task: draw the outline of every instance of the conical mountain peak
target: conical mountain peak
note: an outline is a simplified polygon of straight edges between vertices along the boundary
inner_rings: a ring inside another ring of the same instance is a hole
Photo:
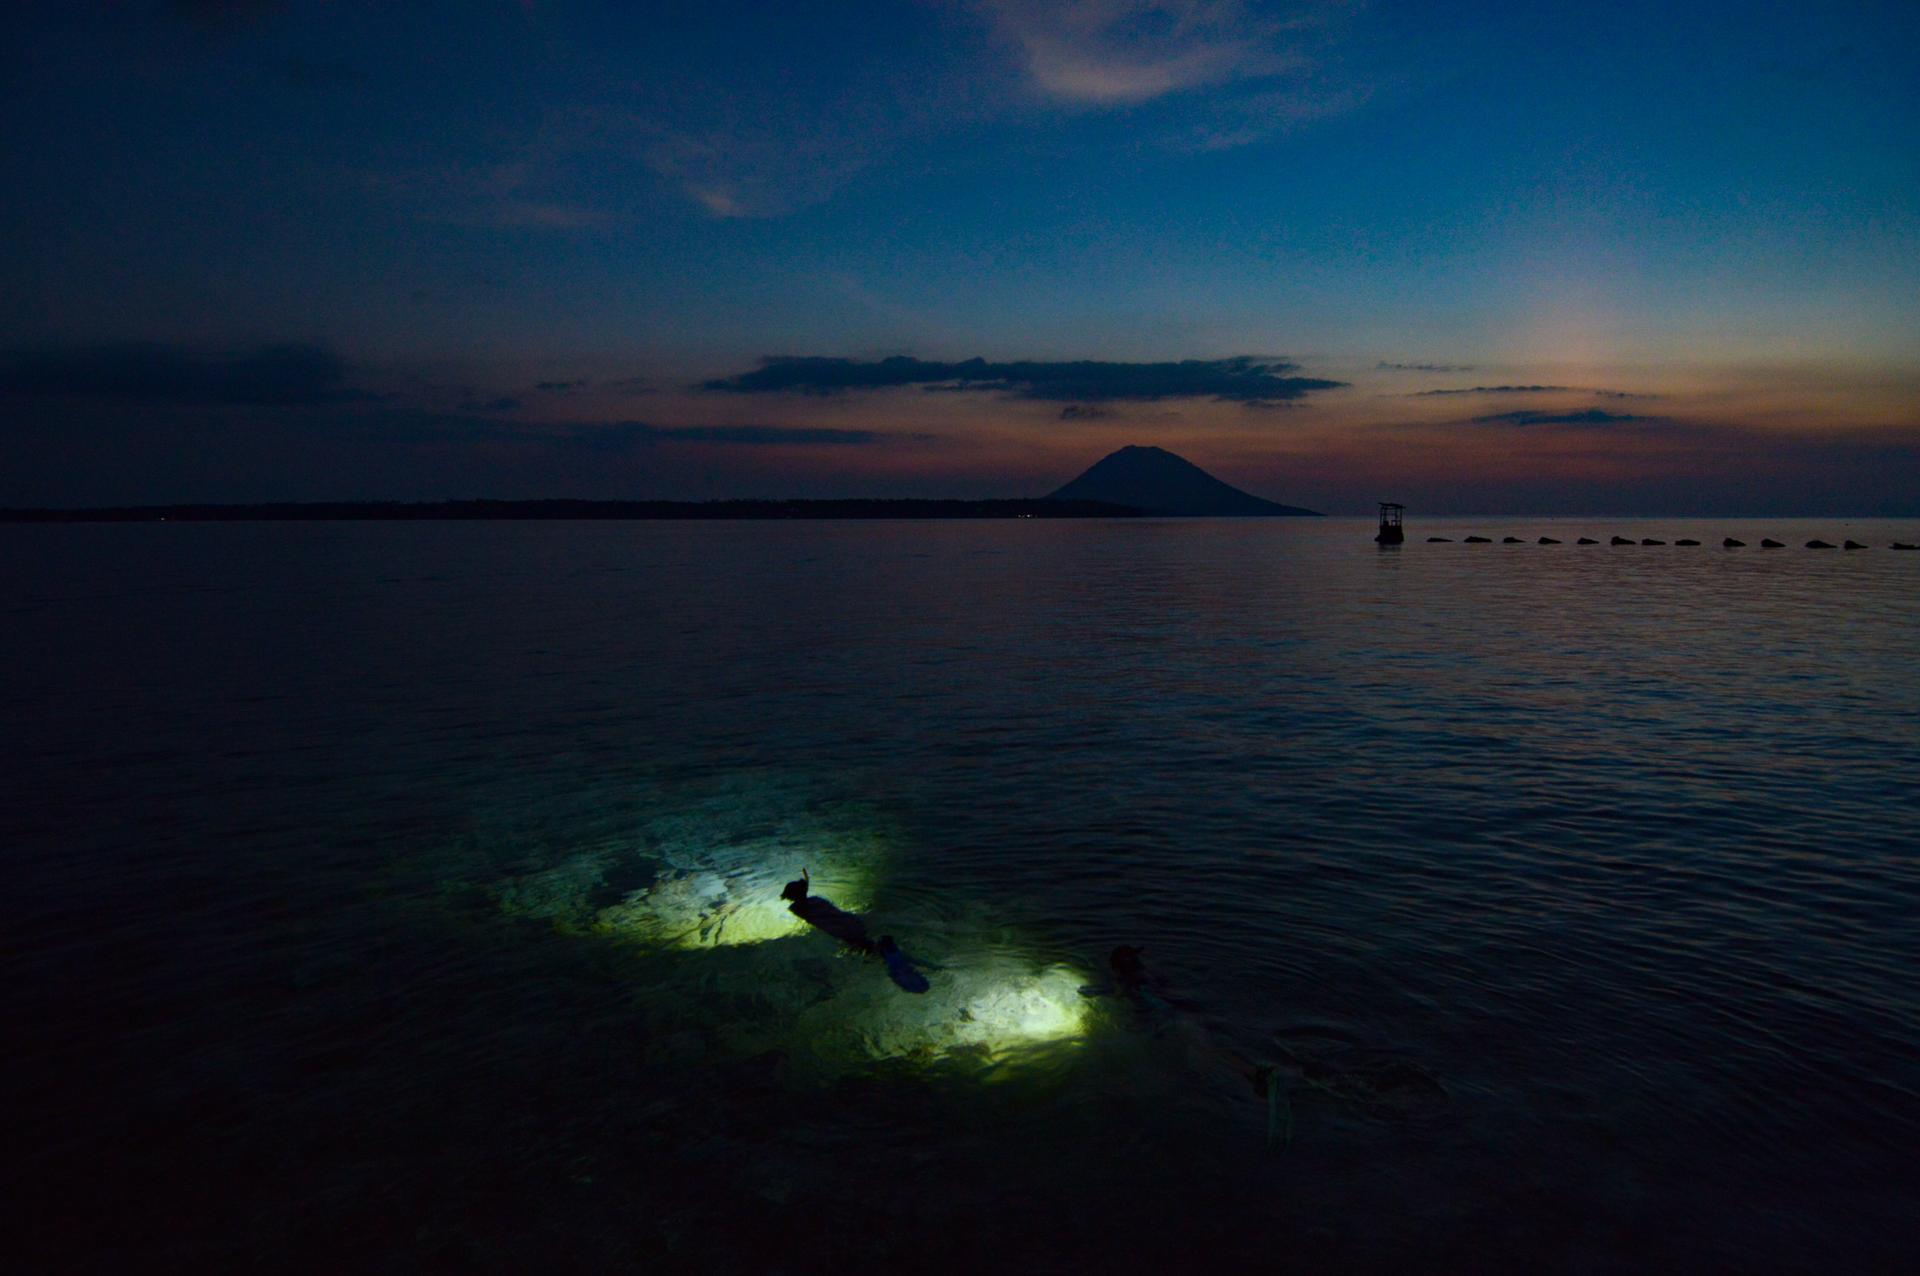
[[[1050,499],[1097,501],[1128,506],[1149,514],[1185,516],[1311,516],[1317,512],[1264,500],[1223,482],[1178,455],[1156,446],[1128,445],[1104,457],[1072,481],[1050,494]]]

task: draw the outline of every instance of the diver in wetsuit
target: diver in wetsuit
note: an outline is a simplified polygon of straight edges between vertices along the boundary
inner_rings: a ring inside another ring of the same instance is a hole
[[[824,898],[810,894],[810,878],[803,867],[802,878],[789,882],[782,890],[781,897],[789,902],[789,911],[809,924],[862,953],[876,953],[876,944],[868,937],[864,924],[858,916],[845,912]]]
[[[1082,996],[1119,995],[1132,1005],[1140,1021],[1180,1043],[1195,1068],[1216,1064],[1241,1079],[1268,1108],[1267,1140],[1269,1148],[1292,1141],[1293,1113],[1291,1096],[1298,1087],[1323,1093],[1349,1109],[1396,1120],[1449,1097],[1443,1082],[1417,1062],[1396,1052],[1351,1047],[1335,1055],[1298,1053],[1276,1040],[1269,1044],[1279,1055],[1278,1063],[1259,1063],[1226,1044],[1217,1029],[1192,1012],[1192,1007],[1154,990],[1162,985],[1147,969],[1138,946],[1120,944],[1109,955],[1110,982],[1082,987]]]
[[[1111,991],[1125,997],[1142,1013],[1170,1026],[1183,1039],[1190,1054],[1197,1063],[1211,1057],[1248,1083],[1257,1097],[1266,1098],[1275,1077],[1275,1068],[1258,1064],[1219,1044],[1205,1025],[1176,1005],[1148,989],[1151,978],[1142,959],[1141,947],[1122,944],[1110,951],[1108,966],[1112,976],[1111,986],[1094,985],[1081,989],[1082,995],[1095,996]]]
[[[890,979],[903,990],[913,993],[926,993],[929,989],[929,983],[891,936],[882,936],[877,942],[870,939],[861,918],[838,908],[825,898],[810,894],[810,879],[804,867],[801,878],[788,883],[782,891],[782,898],[788,900],[789,911],[811,925],[859,952],[879,957],[885,965]]]

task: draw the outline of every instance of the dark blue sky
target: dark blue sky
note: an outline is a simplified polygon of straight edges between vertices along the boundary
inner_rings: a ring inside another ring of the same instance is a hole
[[[0,503],[444,495],[1020,494],[1047,489],[1120,442],[1160,443],[1276,500],[1355,509],[1384,488],[1430,510],[1920,512],[1920,22],[1912,5],[1393,5],[981,1],[826,5],[267,2],[32,5],[8,19],[0,329]],[[975,356],[994,366],[1098,362],[1090,379],[935,376]],[[1216,385],[1238,356],[1301,389],[1273,396]],[[770,355],[852,362],[795,365],[750,378]]]

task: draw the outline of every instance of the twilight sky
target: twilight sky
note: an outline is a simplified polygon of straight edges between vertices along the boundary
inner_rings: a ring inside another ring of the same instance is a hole
[[[1228,0],[837,0],[836,4],[589,3],[560,0],[69,0],[10,9],[0,67],[0,505],[337,498],[1041,495],[1121,443],[1160,444],[1269,499],[1345,513],[1397,498],[1421,513],[1915,514],[1920,500],[1920,6],[1900,3],[1266,4]]]

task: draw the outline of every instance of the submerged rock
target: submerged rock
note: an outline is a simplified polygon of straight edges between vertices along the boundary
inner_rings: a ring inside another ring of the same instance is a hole
[[[1632,540],[1616,535],[1611,538],[1610,544],[1614,546],[1627,546],[1635,544]]]
[[[1733,548],[1746,547],[1746,542],[1730,537],[1728,537],[1723,540],[1723,547],[1728,548]]]
[[[1761,547],[1771,549],[1784,547],[1784,544],[1770,538],[1762,538]]]
[[[1836,547],[1832,544],[1816,538],[1807,542],[1805,547],[1809,549],[1831,549]]]
[[[1562,543],[1558,540],[1550,537],[1541,536],[1537,543],[1544,545],[1556,545]]]
[[[1698,540],[1688,538],[1685,538],[1674,541],[1676,546],[1697,546],[1701,544]]]
[[[1491,543],[1490,538],[1479,536],[1469,536],[1464,539],[1465,543],[1473,543],[1480,544]]]
[[[1868,548],[1867,546],[1854,540],[1849,539],[1844,542],[1843,548],[1846,550],[1856,550]]]

